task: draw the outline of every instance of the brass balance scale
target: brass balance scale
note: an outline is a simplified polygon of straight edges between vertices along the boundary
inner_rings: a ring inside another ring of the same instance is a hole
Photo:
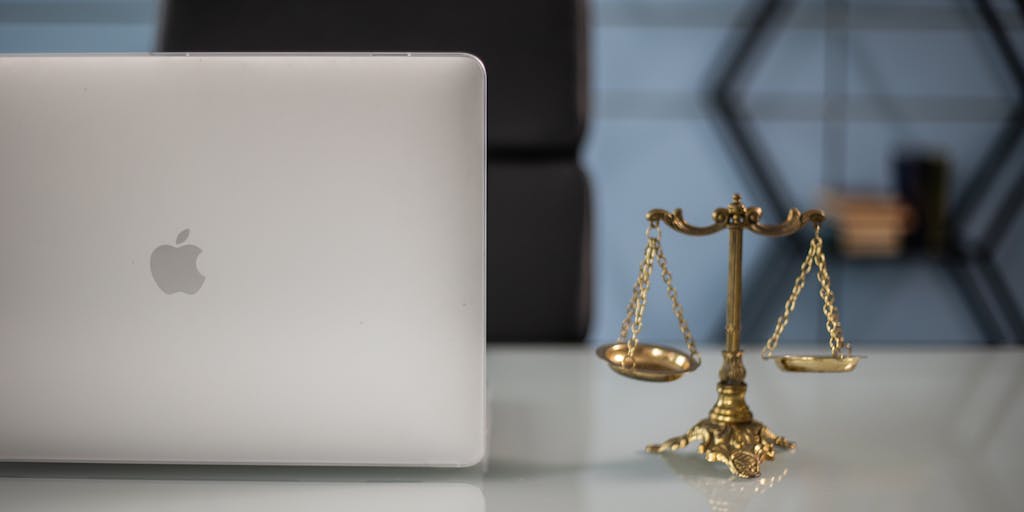
[[[696,344],[684,316],[661,243],[661,222],[682,234],[702,236],[729,229],[729,264],[726,321],[726,343],[717,387],[718,398],[708,417],[697,423],[685,434],[645,447],[648,453],[660,453],[681,448],[692,442],[701,441],[698,449],[709,462],[722,462],[737,476],[750,478],[759,476],[761,463],[774,459],[776,446],[788,449],[794,449],[796,444],[776,434],[756,420],[746,403],[745,369],[740,348],[742,237],[745,228],[756,234],[775,237],[792,235],[809,223],[814,224],[814,236],[783,311],[761,353],[763,360],[772,359],[782,371],[831,373],[852,371],[862,357],[853,355],[851,344],[844,339],[825,261],[819,229],[826,216],[821,210],[800,211],[792,208],[783,223],[772,225],[761,224],[762,209],[755,207],[745,207],[737,193],[728,207],[715,209],[712,216],[714,224],[701,227],[687,224],[679,208],[674,213],[659,209],[650,210],[645,216],[648,222],[646,247],[636,283],[616,343],[599,347],[596,352],[615,372],[633,379],[656,382],[671,382],[700,366],[701,360]],[[812,267],[816,266],[831,355],[773,355]],[[651,279],[655,263],[659,266],[675,316],[687,347],[685,352],[669,347],[639,342]]]

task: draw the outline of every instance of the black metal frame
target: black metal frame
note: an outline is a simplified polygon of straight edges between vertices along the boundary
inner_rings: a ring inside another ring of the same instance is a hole
[[[976,0],[975,4],[995,44],[1001,58],[1010,71],[1018,91],[1016,103],[995,138],[990,145],[961,197],[952,210],[950,219],[961,219],[962,224],[953,224],[950,252],[954,255],[953,264],[964,267],[967,274],[972,266],[977,267],[979,276],[986,285],[1012,336],[1020,343],[1024,343],[1024,314],[995,258],[999,246],[1005,241],[1008,229],[1020,211],[1024,194],[1024,172],[1019,174],[1009,192],[998,205],[976,246],[972,248],[966,247],[963,226],[977,211],[979,205],[990,196],[991,186],[1010,168],[1006,164],[1024,135],[1024,66],[1004,27],[992,7],[990,0]],[[1018,0],[1017,4],[1024,17],[1024,0]]]
[[[1024,65],[988,0],[976,0],[975,5],[998,49],[999,58],[1009,67],[1019,91],[1016,104],[985,153],[965,190],[951,210],[949,246],[946,255],[938,261],[945,266],[972,316],[989,343],[997,343],[1002,336],[995,317],[986,304],[986,291],[996,302],[996,308],[1015,340],[1024,344],[1024,313],[1012,293],[994,257],[999,246],[1006,238],[1007,230],[1015,216],[1019,214],[1024,198],[1024,171],[1018,176],[987,226],[979,243],[973,249],[965,246],[963,233],[964,225],[984,199],[988,200],[990,186],[1007,168],[1006,164],[1024,134]],[[757,0],[743,14],[747,20],[735,43],[721,48],[719,60],[724,63],[712,79],[711,107],[721,123],[724,142],[733,146],[740,160],[737,167],[747,178],[758,193],[766,210],[782,219],[790,202],[767,157],[757,144],[753,131],[743,120],[737,85],[742,74],[751,63],[754,53],[777,24],[791,9],[793,2],[789,0]],[[747,288],[762,293],[778,286],[779,272],[767,271],[779,254],[774,252],[759,263],[754,275],[754,285]],[[801,252],[804,241],[793,236],[792,243],[782,250]],[[1024,17],[1024,0],[1018,0],[1017,4]],[[747,298],[753,304],[762,303],[752,296]],[[977,269],[978,279],[972,274],[972,267]]]

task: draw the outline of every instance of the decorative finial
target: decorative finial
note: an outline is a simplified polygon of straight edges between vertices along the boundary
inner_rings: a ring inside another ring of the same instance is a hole
[[[740,194],[736,193],[734,193],[732,199],[734,203],[739,203],[741,202],[741,198]]]

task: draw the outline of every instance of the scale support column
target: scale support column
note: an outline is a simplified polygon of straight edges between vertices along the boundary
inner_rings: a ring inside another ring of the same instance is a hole
[[[746,222],[745,207],[736,204],[738,198],[734,197],[734,201],[729,208],[729,228],[728,281],[726,312],[726,343],[723,352],[723,365],[719,372],[718,399],[709,414],[709,421],[726,424],[748,423],[753,420],[753,415],[745,401],[746,386],[745,381],[746,372],[742,359],[741,341],[742,303],[742,260],[743,232]]]

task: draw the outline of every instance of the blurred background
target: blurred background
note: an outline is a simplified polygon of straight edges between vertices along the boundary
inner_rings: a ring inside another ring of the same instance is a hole
[[[826,250],[845,334],[857,347],[1006,344],[1024,342],[1024,5],[1011,0],[682,0],[317,2],[105,0],[0,0],[0,52],[301,51],[466,51],[479,54],[488,67],[491,98],[489,192],[489,338],[493,341],[612,341],[616,336],[643,252],[646,210],[681,207],[691,224],[709,224],[711,212],[740,192],[746,204],[764,207],[766,222],[778,222],[789,207],[827,209]],[[665,247],[686,314],[704,351],[721,344],[724,336],[727,236],[692,238],[666,231]],[[744,236],[744,343],[751,350],[769,336],[809,243],[809,230],[800,237],[778,239]],[[827,341],[815,282],[809,282],[782,344],[822,344]],[[671,343],[680,338],[659,281],[653,284],[644,333],[645,341]]]

